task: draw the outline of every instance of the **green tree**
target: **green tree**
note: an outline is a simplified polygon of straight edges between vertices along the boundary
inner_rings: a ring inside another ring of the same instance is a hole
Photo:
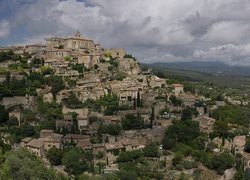
[[[175,120],[177,121],[173,121],[173,123],[166,131],[162,142],[163,144],[163,148],[166,149],[171,149],[176,143],[180,143],[180,142],[191,146],[193,143],[194,139],[198,137],[200,134],[199,126],[198,122],[192,121],[179,121]]]
[[[107,133],[111,135],[119,135],[121,131],[121,129],[122,129],[120,124],[116,123],[117,124],[102,124],[99,130],[100,133]]]
[[[124,117],[126,118],[122,118],[122,128],[126,130],[141,129],[142,129],[143,121],[141,118],[141,116],[139,115],[136,116],[131,114],[128,114]]]
[[[98,151],[97,155],[96,153],[96,158],[98,159],[102,159],[104,157],[104,153],[102,151]]]
[[[221,137],[224,139],[228,136],[229,126],[228,128],[228,123],[224,121],[220,120],[216,121],[215,120],[214,127],[214,133],[216,133]]]
[[[192,120],[192,116],[196,114],[196,110],[192,108],[188,107],[186,108],[182,111],[181,121],[182,120]]]
[[[83,106],[83,105],[82,101],[79,100],[76,95],[75,95],[72,91],[69,96],[67,97],[69,98],[66,98],[62,99],[62,100],[66,107],[73,109],[82,108]]]
[[[169,97],[169,99],[173,104],[173,105],[177,106],[181,106],[182,104],[182,100],[177,98],[176,96],[172,95]]]
[[[6,110],[5,111],[5,106],[4,105],[0,105],[0,123],[4,123],[4,122],[8,121],[9,117],[9,116]]]
[[[44,75],[52,75],[54,72],[52,68],[51,67],[43,66],[41,67],[40,68],[41,74]]]
[[[51,147],[53,148],[49,149],[46,155],[46,156],[51,164],[56,166],[61,164],[62,162],[63,152],[62,150],[55,147]]]
[[[143,152],[140,150],[132,150],[134,151],[121,152],[118,157],[117,160],[117,162],[121,163],[122,161],[122,163],[131,162],[137,159],[138,159],[143,156]]]
[[[250,153],[250,137],[248,137],[250,136],[246,137],[246,143],[245,141],[244,151]]]
[[[172,162],[173,166],[175,166],[180,163],[180,162],[184,157],[184,155],[180,152],[176,152],[174,158],[173,157]]]
[[[243,170],[240,170],[236,171],[236,172],[234,176],[234,179],[237,180],[244,180],[244,171]]]
[[[176,143],[176,139],[170,137],[164,136],[163,140],[162,138],[163,149],[168,150],[169,150],[174,147]]]
[[[246,180],[250,179],[250,168],[246,168],[244,172],[244,180]]]
[[[51,87],[51,91],[53,95],[55,101],[56,98],[56,95],[57,93],[65,88],[65,85],[63,80],[62,77],[58,76],[50,76],[49,78],[49,82]]]
[[[213,156],[211,161],[212,163],[213,169],[217,171],[218,174],[223,174],[226,169],[229,169],[233,167],[235,163],[235,159],[234,156],[227,152],[224,152],[218,155],[215,155]]]
[[[15,117],[10,117],[7,123],[9,126],[18,126],[19,124],[18,119]]]
[[[66,171],[70,174],[75,175],[79,175],[83,173],[83,172],[88,170],[89,168],[89,164],[87,160],[86,161],[85,153],[83,149],[77,147],[73,147],[73,148],[69,150],[69,151],[65,153],[62,160],[62,164],[66,167]]]
[[[146,145],[144,149],[143,148],[144,156],[147,157],[158,157],[159,155],[159,151],[158,153],[159,149],[159,146],[155,143],[151,143],[147,145]]]
[[[48,169],[38,157],[32,154],[27,150],[22,148],[20,149],[12,150],[6,154],[6,158],[4,163],[2,166],[7,170],[5,173],[5,177],[7,176],[8,178],[3,178],[6,179],[57,179],[58,177],[54,169]]]

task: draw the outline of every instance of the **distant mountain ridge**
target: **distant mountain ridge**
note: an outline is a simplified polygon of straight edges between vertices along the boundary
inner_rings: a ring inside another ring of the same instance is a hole
[[[197,61],[193,61],[191,62],[160,62],[149,64],[148,65],[152,67],[164,68],[168,68],[182,70],[188,70],[202,72],[218,74],[228,74],[246,76],[250,76],[250,66],[231,66],[221,62],[205,62]]]

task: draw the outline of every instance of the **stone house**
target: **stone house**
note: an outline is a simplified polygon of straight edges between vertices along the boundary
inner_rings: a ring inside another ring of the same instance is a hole
[[[33,139],[33,140],[27,143],[26,146],[27,149],[36,155],[40,157],[43,157],[45,152],[44,145],[44,144],[43,140],[37,139]]]
[[[174,94],[176,95],[174,96],[179,96],[179,95],[184,93],[184,88],[182,84],[172,84]]]
[[[203,107],[196,107],[196,111],[197,110],[199,114],[197,115],[202,116],[205,114],[205,108]]]
[[[15,109],[14,110],[9,112],[9,118],[13,117],[17,119],[20,126],[21,122],[23,116],[22,115],[21,109],[19,108],[17,108]]]
[[[92,144],[89,139],[85,139],[87,140],[82,140],[78,141],[77,146],[78,147],[79,147],[85,150],[91,150],[92,148]]]
[[[89,123],[89,120],[87,116],[83,117],[77,119],[78,124],[77,122],[78,126],[78,129],[81,131],[86,130],[87,127]]]
[[[102,116],[101,119],[102,120],[104,124],[114,124],[122,122],[121,121],[121,117],[119,116]]]
[[[119,103],[124,104],[128,104],[130,102],[134,102],[132,101],[138,98],[138,94],[141,94],[138,92],[141,92],[141,88],[135,87],[128,87],[126,88],[120,89],[120,91],[118,93],[119,99]],[[140,96],[139,98],[141,98]]]
[[[62,49],[54,49],[52,50],[46,50],[46,56],[45,54],[46,59],[55,59],[61,61],[65,60],[65,58],[70,56],[71,52],[70,50]]]
[[[114,49],[109,49],[104,51],[104,54],[109,55],[113,58],[123,58],[125,55],[125,50],[122,48],[112,48]]]
[[[103,133],[102,136],[102,142],[105,143],[114,143],[120,141],[122,137],[120,136],[116,136],[108,134]]]
[[[226,105],[225,101],[217,101],[215,102],[217,107],[223,106],[222,107]]]
[[[123,143],[117,142],[113,143],[105,143],[106,157],[106,164],[109,166],[115,163],[116,160],[119,155],[120,152],[125,150],[125,147],[121,144]]]
[[[95,155],[99,153],[97,152],[101,152],[105,153],[105,146],[102,142],[101,144],[93,144],[92,146],[93,150],[93,154]]]
[[[144,144],[140,144],[137,139],[132,139],[124,138],[120,140],[120,141],[125,148],[126,151],[139,150],[144,148],[145,146]]]
[[[40,132],[40,138],[45,138],[49,136],[53,135],[54,131],[53,133],[53,130],[42,129]]]
[[[179,97],[182,101],[184,105],[184,106],[188,107],[186,106],[193,107],[196,102],[197,102],[198,98],[191,94],[180,94]]]
[[[32,96],[28,96],[29,95],[25,96],[21,96],[7,97],[3,97],[3,98],[0,102],[0,104],[4,105],[7,109],[8,108],[12,106],[19,105],[23,105],[23,106],[28,108],[29,105],[34,103],[34,97]]]
[[[90,136],[88,135],[73,134],[66,134],[63,138],[63,143],[69,143],[73,142],[77,144],[79,141],[90,140]]]
[[[42,140],[44,140],[44,147],[45,151],[48,151],[49,149],[54,147],[60,149],[62,146],[62,139],[63,135],[54,133],[52,135],[48,136]]]
[[[172,120],[162,119],[156,119],[155,121],[154,119],[154,124],[153,125],[157,127],[157,126],[164,127],[170,127],[168,126],[172,125]]]
[[[64,116],[63,120],[56,120],[56,130],[61,132],[64,130],[62,129],[67,129],[69,131],[72,129],[73,125],[73,117],[70,115],[64,115]]]
[[[232,143],[232,149],[234,149],[235,154],[240,153],[240,154],[244,154],[244,148],[246,141],[246,136],[244,135],[240,136],[235,136]]]
[[[158,95],[159,94],[153,91],[151,92],[150,92],[142,94],[142,101],[143,107],[148,107],[148,108],[152,107],[152,106],[155,101],[155,99]]]
[[[28,143],[32,141],[33,139],[29,137],[25,137],[27,138],[22,139],[20,145],[22,147],[26,147]]]
[[[45,51],[46,47],[45,45],[41,44],[34,44],[30,45],[27,45],[25,48],[25,52],[29,52],[27,53],[32,54],[43,53]]]
[[[52,67],[53,65],[59,61],[60,60],[52,59],[45,59],[44,62],[44,66]]]
[[[154,89],[155,88],[167,87],[166,86],[166,80],[162,78],[160,78],[154,75],[149,75],[151,76],[146,76],[148,77],[147,80],[149,82],[149,86]]]
[[[250,168],[250,153],[243,152],[245,153],[242,154],[244,166],[244,171],[246,168]]]
[[[198,121],[199,123],[199,127],[201,132],[204,132],[209,133],[213,131],[213,126],[215,122],[215,119],[207,117],[208,116],[200,116],[202,117],[198,117],[194,119],[194,121]]]

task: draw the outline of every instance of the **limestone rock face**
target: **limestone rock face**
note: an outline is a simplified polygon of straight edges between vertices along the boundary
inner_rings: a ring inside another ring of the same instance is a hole
[[[126,73],[130,75],[138,75],[140,73],[140,69],[139,65],[134,59],[128,58],[123,58],[118,60],[119,64],[118,69],[119,67],[119,70]]]

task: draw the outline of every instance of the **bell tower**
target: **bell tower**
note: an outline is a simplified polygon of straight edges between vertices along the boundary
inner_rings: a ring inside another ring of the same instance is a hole
[[[75,35],[75,37],[80,38],[81,36],[81,34],[80,33],[78,29]]]

